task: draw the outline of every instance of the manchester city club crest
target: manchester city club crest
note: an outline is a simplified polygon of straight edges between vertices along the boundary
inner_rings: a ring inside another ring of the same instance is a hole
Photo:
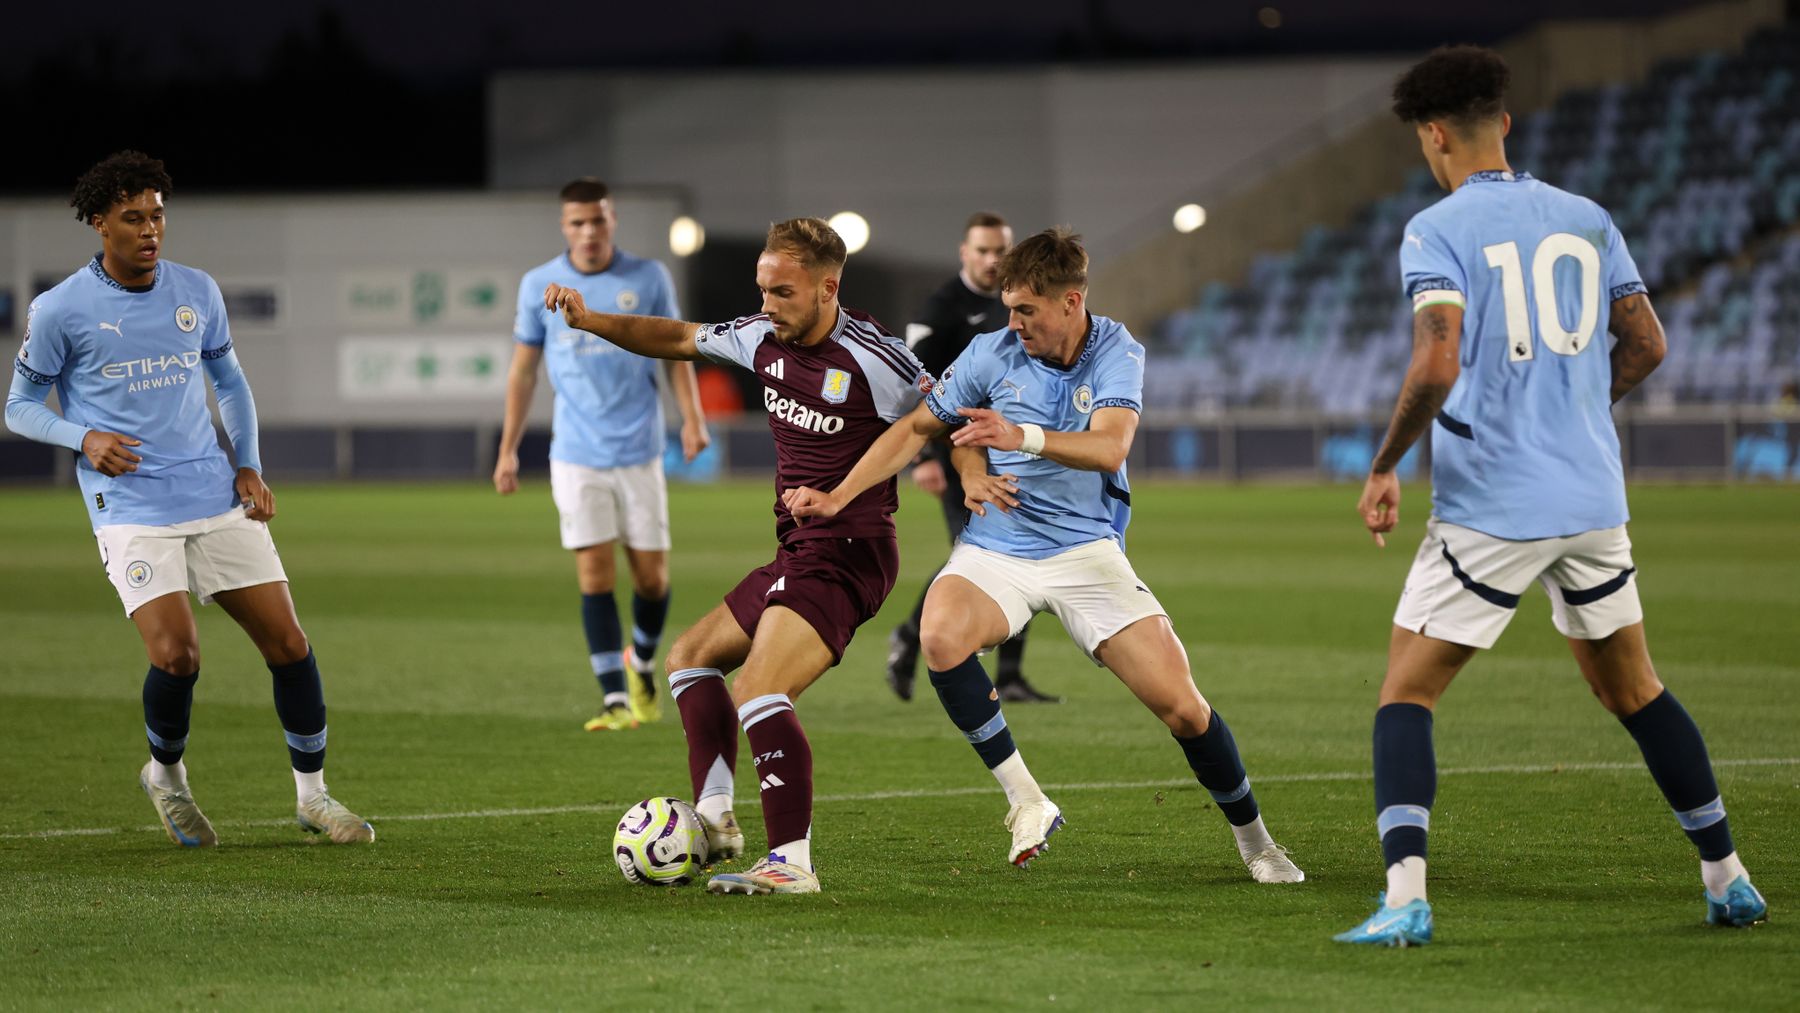
[[[630,289],[623,289],[618,292],[615,302],[618,309],[628,312],[632,312],[638,307],[640,302],[639,297],[635,291]]]
[[[821,389],[821,396],[828,402],[834,404],[843,404],[849,396],[851,376],[849,372],[841,369],[827,369]]]
[[[149,583],[153,575],[153,569],[150,564],[145,561],[140,560],[129,563],[124,571],[128,585],[135,589],[141,589]]]
[[[193,332],[199,323],[196,311],[189,305],[180,305],[175,312],[175,323],[182,332]]]
[[[1073,404],[1076,410],[1083,414],[1091,413],[1093,396],[1091,387],[1085,383],[1076,388],[1073,397]]]

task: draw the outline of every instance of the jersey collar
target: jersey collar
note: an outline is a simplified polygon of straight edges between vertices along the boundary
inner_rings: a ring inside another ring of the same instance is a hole
[[[1489,182],[1521,182],[1530,181],[1534,178],[1528,173],[1502,170],[1483,170],[1470,174],[1463,184]]]
[[[1082,351],[1075,362],[1066,366],[1041,359],[1032,359],[1040,365],[1059,374],[1074,374],[1094,355],[1097,342],[1098,318],[1087,310],[1089,327],[1084,338]]]
[[[146,286],[125,286],[105,272],[102,262],[103,253],[96,253],[88,265],[93,274],[103,283],[118,291],[130,294],[140,294],[148,292],[156,288],[162,277],[160,262],[154,271],[152,282]]]

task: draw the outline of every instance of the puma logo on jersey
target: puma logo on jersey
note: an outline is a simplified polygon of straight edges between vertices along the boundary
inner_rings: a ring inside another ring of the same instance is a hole
[[[784,367],[785,359],[778,359],[763,369],[765,373],[777,379],[784,379]]]
[[[109,324],[103,321],[98,324],[99,328],[103,331],[110,330],[122,337],[122,332],[121,328],[122,322],[122,317],[117,322]]]
[[[1416,234],[1408,233],[1405,238],[1405,241],[1413,243],[1416,247],[1422,251],[1423,247],[1422,237]]]
[[[1009,379],[1002,379],[1000,382],[1002,386],[1008,388],[1016,400],[1021,400],[1025,389],[1025,385],[1017,383]]]

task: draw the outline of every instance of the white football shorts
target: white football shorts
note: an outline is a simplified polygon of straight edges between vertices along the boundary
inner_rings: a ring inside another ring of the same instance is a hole
[[[1393,624],[1441,640],[1483,649],[1492,647],[1513,617],[1521,596],[1535,580],[1543,586],[1552,603],[1554,625],[1566,638],[1598,640],[1643,619],[1629,540],[1624,525],[1562,537],[1523,541],[1506,540],[1435,518],[1431,518],[1394,615]]]
[[[220,592],[288,580],[266,523],[249,519],[240,506],[219,515],[171,525],[106,525],[94,530],[105,570],[129,616],[149,601],[171,593],[193,592],[205,606]]]
[[[638,550],[669,550],[670,544],[667,491],[661,459],[657,457],[642,464],[608,469],[598,469],[552,459],[550,465],[552,495],[560,516],[561,544],[566,549],[575,550],[619,540],[622,534],[625,545]]]
[[[963,576],[999,604],[1009,624],[1009,636],[1018,634],[1035,614],[1049,611],[1057,616],[1075,643],[1099,665],[1093,654],[1102,643],[1139,619],[1168,613],[1138,577],[1116,541],[1104,538],[1044,559],[1018,558],[959,541],[939,575]]]

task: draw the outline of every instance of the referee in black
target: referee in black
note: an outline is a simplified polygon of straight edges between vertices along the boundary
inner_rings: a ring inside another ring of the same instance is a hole
[[[920,317],[906,327],[906,340],[927,371],[938,377],[964,350],[975,335],[1005,328],[1009,315],[998,290],[998,265],[1014,239],[1010,227],[1000,215],[979,211],[968,218],[959,250],[962,270],[932,293]],[[960,479],[950,462],[950,444],[936,441],[928,443],[912,471],[914,482],[939,499],[953,544],[969,520]],[[923,590],[909,618],[890,633],[886,675],[890,686],[903,701],[912,699],[919,649],[920,625],[925,596]],[[995,685],[1001,701],[1061,703],[1061,698],[1041,693],[1024,680],[1021,665],[1027,629],[1000,645]]]

